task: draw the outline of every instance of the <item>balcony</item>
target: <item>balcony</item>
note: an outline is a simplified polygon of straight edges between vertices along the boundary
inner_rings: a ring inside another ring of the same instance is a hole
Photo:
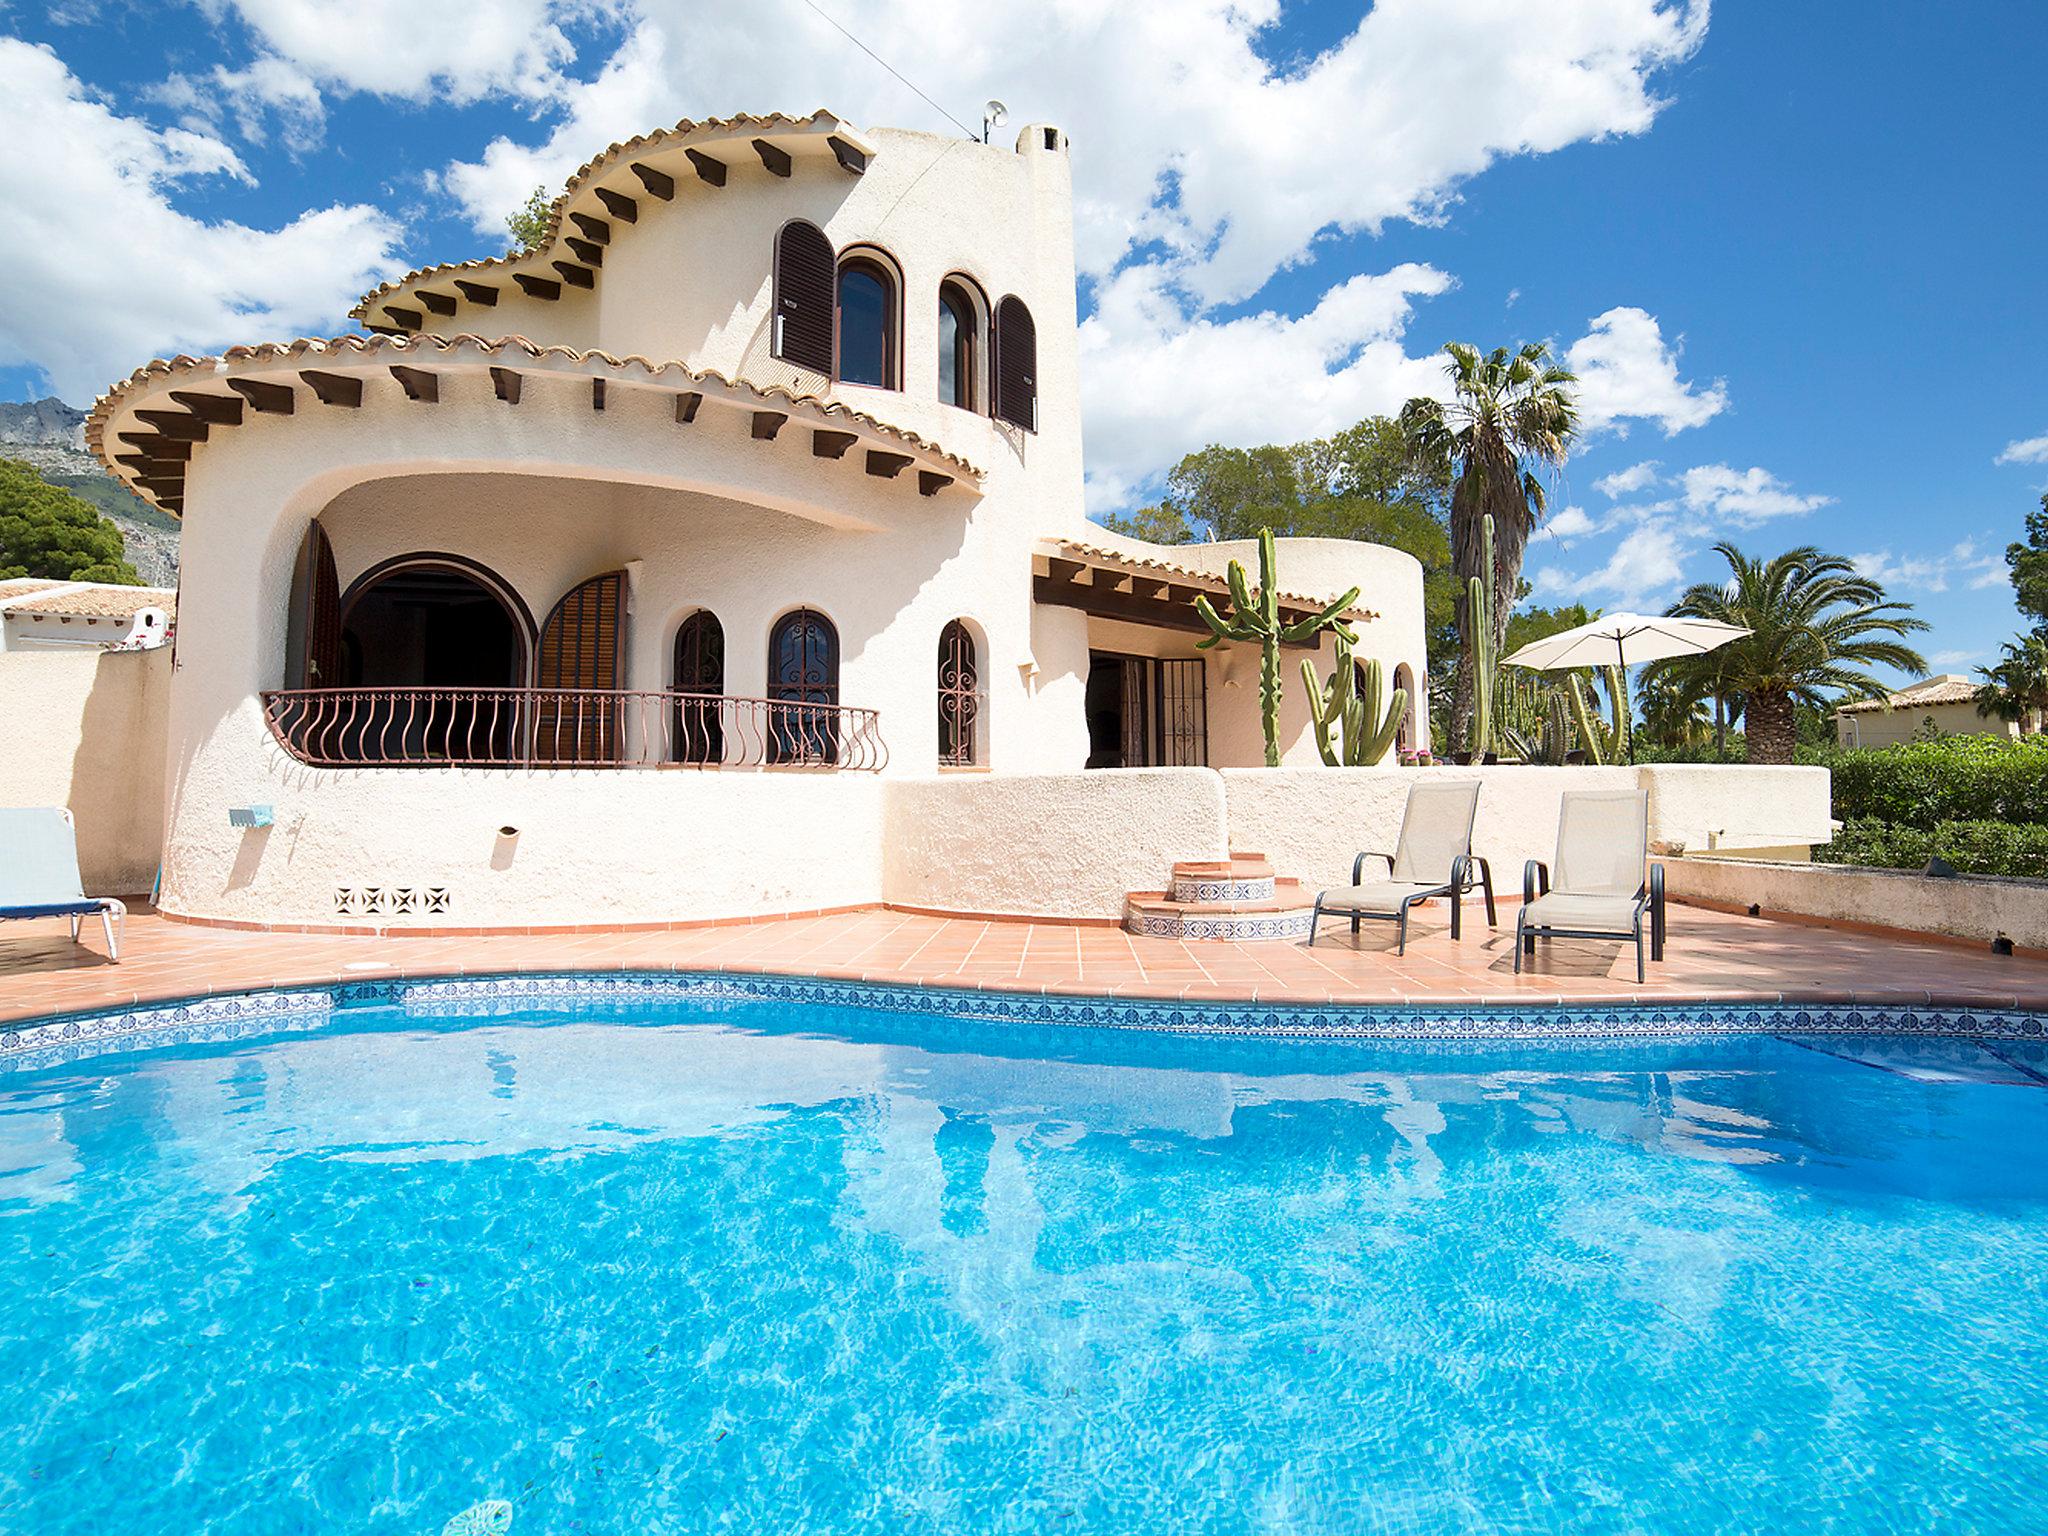
[[[382,687],[269,691],[261,695],[267,724],[275,740],[297,762],[316,767],[623,769],[816,769],[877,773],[889,760],[876,711],[807,698],[764,699],[666,691]]]

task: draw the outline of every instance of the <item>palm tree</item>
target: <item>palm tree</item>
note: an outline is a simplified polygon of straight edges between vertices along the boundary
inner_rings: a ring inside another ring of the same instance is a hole
[[[1713,726],[1706,712],[1705,702],[1711,695],[1711,680],[1692,677],[1669,665],[1663,669],[1645,668],[1637,689],[1642,739],[1667,748],[1690,749],[1703,745],[1711,736]]]
[[[1471,695],[1473,667],[1464,593],[1471,576],[1489,577],[1493,584],[1494,642],[1501,643],[1518,594],[1525,548],[1546,508],[1546,495],[1536,469],[1559,470],[1577,434],[1576,375],[1556,362],[1545,343],[1526,343],[1512,353],[1505,347],[1483,354],[1469,343],[1455,342],[1445,345],[1452,396],[1447,403],[1430,398],[1411,399],[1401,412],[1399,423],[1412,452],[1424,467],[1454,475],[1450,529],[1460,632],[1468,635],[1451,727],[1455,743],[1461,743]],[[1482,524],[1489,513],[1494,518],[1495,570],[1480,571]]]
[[[2003,645],[2000,662],[1995,667],[1978,669],[1982,683],[1976,694],[1978,714],[2018,723],[2022,735],[2039,732],[2048,713],[2048,636],[2037,631]]]
[[[1902,637],[1928,628],[1902,603],[1888,600],[1880,582],[1858,573],[1850,560],[1805,545],[1766,561],[1755,559],[1725,540],[1713,546],[1731,568],[1726,585],[1702,583],[1689,588],[1668,612],[1743,626],[1752,632],[1714,652],[1719,688],[1742,697],[1746,719],[1745,756],[1750,763],[1789,764],[1794,758],[1796,706],[1824,708],[1841,700],[1882,697],[1888,690],[1863,668],[1878,664],[1916,675],[1925,673],[1926,662]]]

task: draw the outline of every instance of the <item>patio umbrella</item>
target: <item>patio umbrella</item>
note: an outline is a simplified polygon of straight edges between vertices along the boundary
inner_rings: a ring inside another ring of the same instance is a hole
[[[1752,632],[1747,628],[1711,620],[1676,616],[1648,616],[1625,612],[1607,614],[1585,624],[1530,642],[1503,659],[1503,663],[1539,670],[1559,670],[1616,665],[1623,670],[1640,663],[1706,653]],[[1629,734],[1631,762],[1633,758],[1633,730]]]

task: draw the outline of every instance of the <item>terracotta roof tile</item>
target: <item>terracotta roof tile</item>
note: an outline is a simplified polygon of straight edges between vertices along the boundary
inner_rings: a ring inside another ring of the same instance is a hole
[[[1943,705],[1975,702],[1978,684],[1964,678],[1934,679],[1930,686],[1893,692],[1882,699],[1860,701],[1840,706],[1835,713],[1841,714],[1914,709]]]
[[[1218,591],[1227,590],[1227,579],[1220,574],[1148,554],[1141,555],[1124,550],[1065,537],[1041,539],[1039,552],[1136,571],[1150,571],[1168,575]],[[1320,609],[1342,594],[1334,592],[1318,596],[1283,590],[1278,595],[1290,605]],[[1342,613],[1345,619],[1371,620],[1380,616],[1374,611],[1355,605]]]
[[[10,603],[6,610],[10,614],[34,613],[99,618],[131,618],[145,608],[162,608],[175,617],[177,594],[174,589],[149,588],[96,583],[78,586],[56,584],[56,589],[23,601]]]
[[[930,456],[977,483],[984,477],[981,468],[916,433],[824,397],[727,376],[714,370],[693,370],[680,361],[658,361],[636,354],[620,357],[601,350],[542,345],[518,335],[492,339],[468,333],[451,336],[423,333],[405,336],[357,335],[235,346],[217,355],[158,358],[140,367],[101,396],[84,426],[85,443],[122,482],[145,498],[104,440],[109,422],[130,396],[152,391],[174,379],[194,373],[217,373],[238,364],[274,362],[294,367],[317,364],[329,369],[405,360],[492,358],[511,353],[572,367],[598,363],[612,376],[634,376],[680,389],[691,385],[711,385],[768,405],[793,408],[820,424],[855,424],[876,435]]]
[[[611,144],[568,177],[561,195],[549,206],[546,230],[539,247],[505,256],[431,265],[415,269],[368,292],[349,312],[350,319],[367,320],[373,307],[420,280],[456,274],[520,269],[553,279],[547,263],[557,255],[567,209],[586,184],[614,168],[620,159],[670,147],[679,139],[726,137],[739,130],[755,133],[819,127],[840,128],[846,126],[837,116],[821,109],[800,117],[781,113],[749,114],[699,120],[683,119],[673,126]]]

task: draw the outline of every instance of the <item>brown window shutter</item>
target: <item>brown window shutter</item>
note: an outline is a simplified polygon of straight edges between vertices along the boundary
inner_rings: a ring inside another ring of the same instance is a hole
[[[817,226],[800,220],[785,225],[776,239],[771,354],[798,367],[829,376],[833,370],[833,336],[835,320],[835,257],[831,243]]]
[[[535,685],[545,694],[581,690],[616,690],[621,686],[622,632],[626,577],[624,571],[613,571],[588,579],[567,593],[550,612],[541,632]],[[534,755],[537,762],[616,761],[620,745],[620,703],[614,700],[543,696],[536,711]]]
[[[997,306],[994,329],[994,415],[1007,422],[1033,432],[1037,427],[1035,324],[1026,305],[1014,295],[1005,296]]]
[[[294,574],[293,598],[288,617],[285,681],[289,689],[342,687],[340,597],[336,567],[331,545],[321,525],[316,520],[309,525]]]

